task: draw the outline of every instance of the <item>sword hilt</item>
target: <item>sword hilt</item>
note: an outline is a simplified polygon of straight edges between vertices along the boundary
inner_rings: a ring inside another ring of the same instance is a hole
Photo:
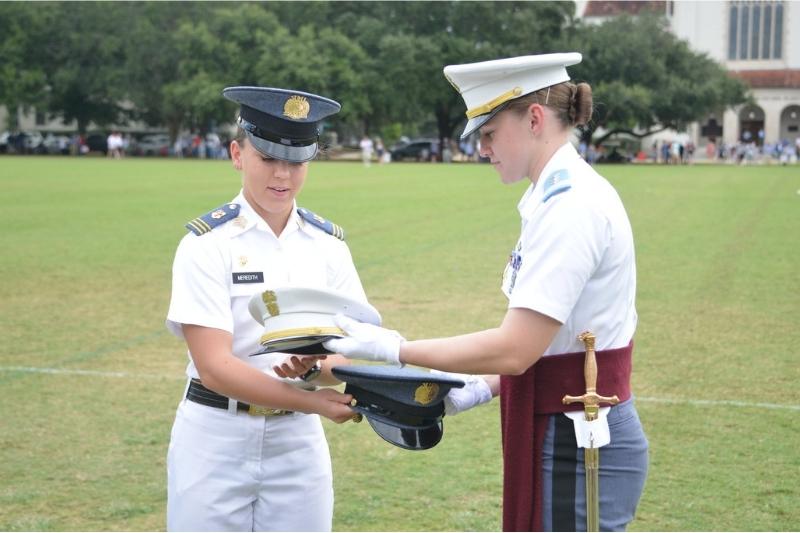
[[[587,421],[591,421],[597,418],[600,403],[609,403],[613,405],[619,403],[619,398],[615,395],[608,397],[598,395],[596,391],[597,373],[597,366],[595,350],[595,337],[590,331],[586,331],[578,336],[578,339],[584,342],[586,353],[584,367],[584,375],[586,387],[586,393],[580,396],[575,396],[565,395],[562,400],[562,403],[567,404],[580,402],[584,404],[584,408]]]

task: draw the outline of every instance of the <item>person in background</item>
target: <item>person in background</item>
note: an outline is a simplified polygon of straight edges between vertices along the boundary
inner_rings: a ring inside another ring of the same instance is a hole
[[[122,158],[123,142],[124,142],[121,135],[119,131],[112,131],[107,138],[107,156],[118,159]]]
[[[377,138],[375,145],[375,150],[378,162],[380,163],[384,163],[384,159],[383,157],[385,152],[385,148],[381,138]]]
[[[446,67],[443,73],[466,101],[468,122],[462,137],[480,131],[480,156],[488,158],[504,185],[530,179],[528,188],[518,205],[522,228],[503,275],[502,289],[508,300],[508,310],[496,328],[445,338],[407,341],[398,332],[339,316],[336,323],[350,336],[326,342],[326,348],[352,358],[426,367],[462,376],[468,385],[447,395],[448,413],[454,414],[501,396],[504,478],[503,529],[513,531],[585,531],[586,527],[583,452],[577,448],[575,423],[565,412],[583,409],[581,405],[563,406],[561,398],[584,391],[584,347],[578,336],[588,329],[597,337],[598,394],[617,394],[622,402],[604,410],[611,442],[600,449],[600,530],[624,530],[633,517],[645,483],[648,463],[648,444],[633,402],[630,385],[634,333],[637,325],[635,256],[632,229],[622,202],[611,184],[584,161],[568,140],[574,127],[588,123],[592,113],[592,92],[588,83],[571,84],[566,68],[582,60],[579,53],[528,56]]]
[[[373,141],[365,134],[362,138],[359,144],[360,150],[361,148],[362,161],[365,167],[370,167],[372,158],[373,150]]]

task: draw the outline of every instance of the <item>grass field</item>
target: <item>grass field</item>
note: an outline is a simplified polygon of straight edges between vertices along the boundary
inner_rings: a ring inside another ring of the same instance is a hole
[[[174,412],[183,389],[184,348],[162,325],[169,301],[171,261],[185,221],[230,200],[239,189],[238,177],[225,162],[1,157],[0,162],[0,206],[2,210],[0,288],[0,530],[160,530],[164,528],[166,448]],[[800,341],[800,167],[697,166],[693,167],[612,166],[599,169],[618,188],[632,220],[637,246],[639,320],[633,377],[637,403],[651,446],[650,473],[633,530],[797,530],[800,523],[800,399],[797,351]],[[354,163],[315,163],[300,203],[343,226],[367,293],[388,324],[412,338],[454,334],[497,325],[506,309],[499,278],[520,229],[516,205],[525,185],[501,186],[490,166],[398,164],[368,168]],[[384,444],[366,424],[326,425],[334,461],[336,497],[335,530],[496,530],[500,528],[501,474],[498,407],[495,403],[446,420],[445,440],[431,451],[412,453]]]

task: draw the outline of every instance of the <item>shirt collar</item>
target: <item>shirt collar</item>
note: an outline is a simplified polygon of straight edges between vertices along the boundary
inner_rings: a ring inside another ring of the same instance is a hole
[[[240,205],[239,217],[232,222],[233,227],[232,231],[236,234],[242,233],[254,227],[259,230],[276,236],[267,223],[253,208],[246,199],[241,189],[239,193],[232,202]],[[296,202],[293,202],[293,207],[286,225],[280,236],[275,238],[281,238],[292,233],[298,229],[303,227],[304,223],[298,214]]]

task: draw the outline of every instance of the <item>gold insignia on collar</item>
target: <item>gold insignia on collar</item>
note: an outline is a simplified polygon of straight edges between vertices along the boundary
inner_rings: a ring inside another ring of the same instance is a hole
[[[426,405],[432,402],[434,398],[438,395],[439,389],[438,384],[425,382],[420,385],[415,391],[414,396],[414,401],[422,405]]]
[[[244,266],[247,264],[248,260],[249,259],[245,256],[240,256],[238,259],[240,266]]]
[[[306,98],[298,95],[293,95],[285,102],[283,115],[293,119],[303,119],[307,118],[310,110],[310,104]]]
[[[211,217],[214,219],[219,219],[225,216],[226,212],[221,209],[219,209],[211,213]]]
[[[236,226],[242,228],[246,226],[247,222],[246,218],[243,216],[239,216],[234,219],[232,223]]]

